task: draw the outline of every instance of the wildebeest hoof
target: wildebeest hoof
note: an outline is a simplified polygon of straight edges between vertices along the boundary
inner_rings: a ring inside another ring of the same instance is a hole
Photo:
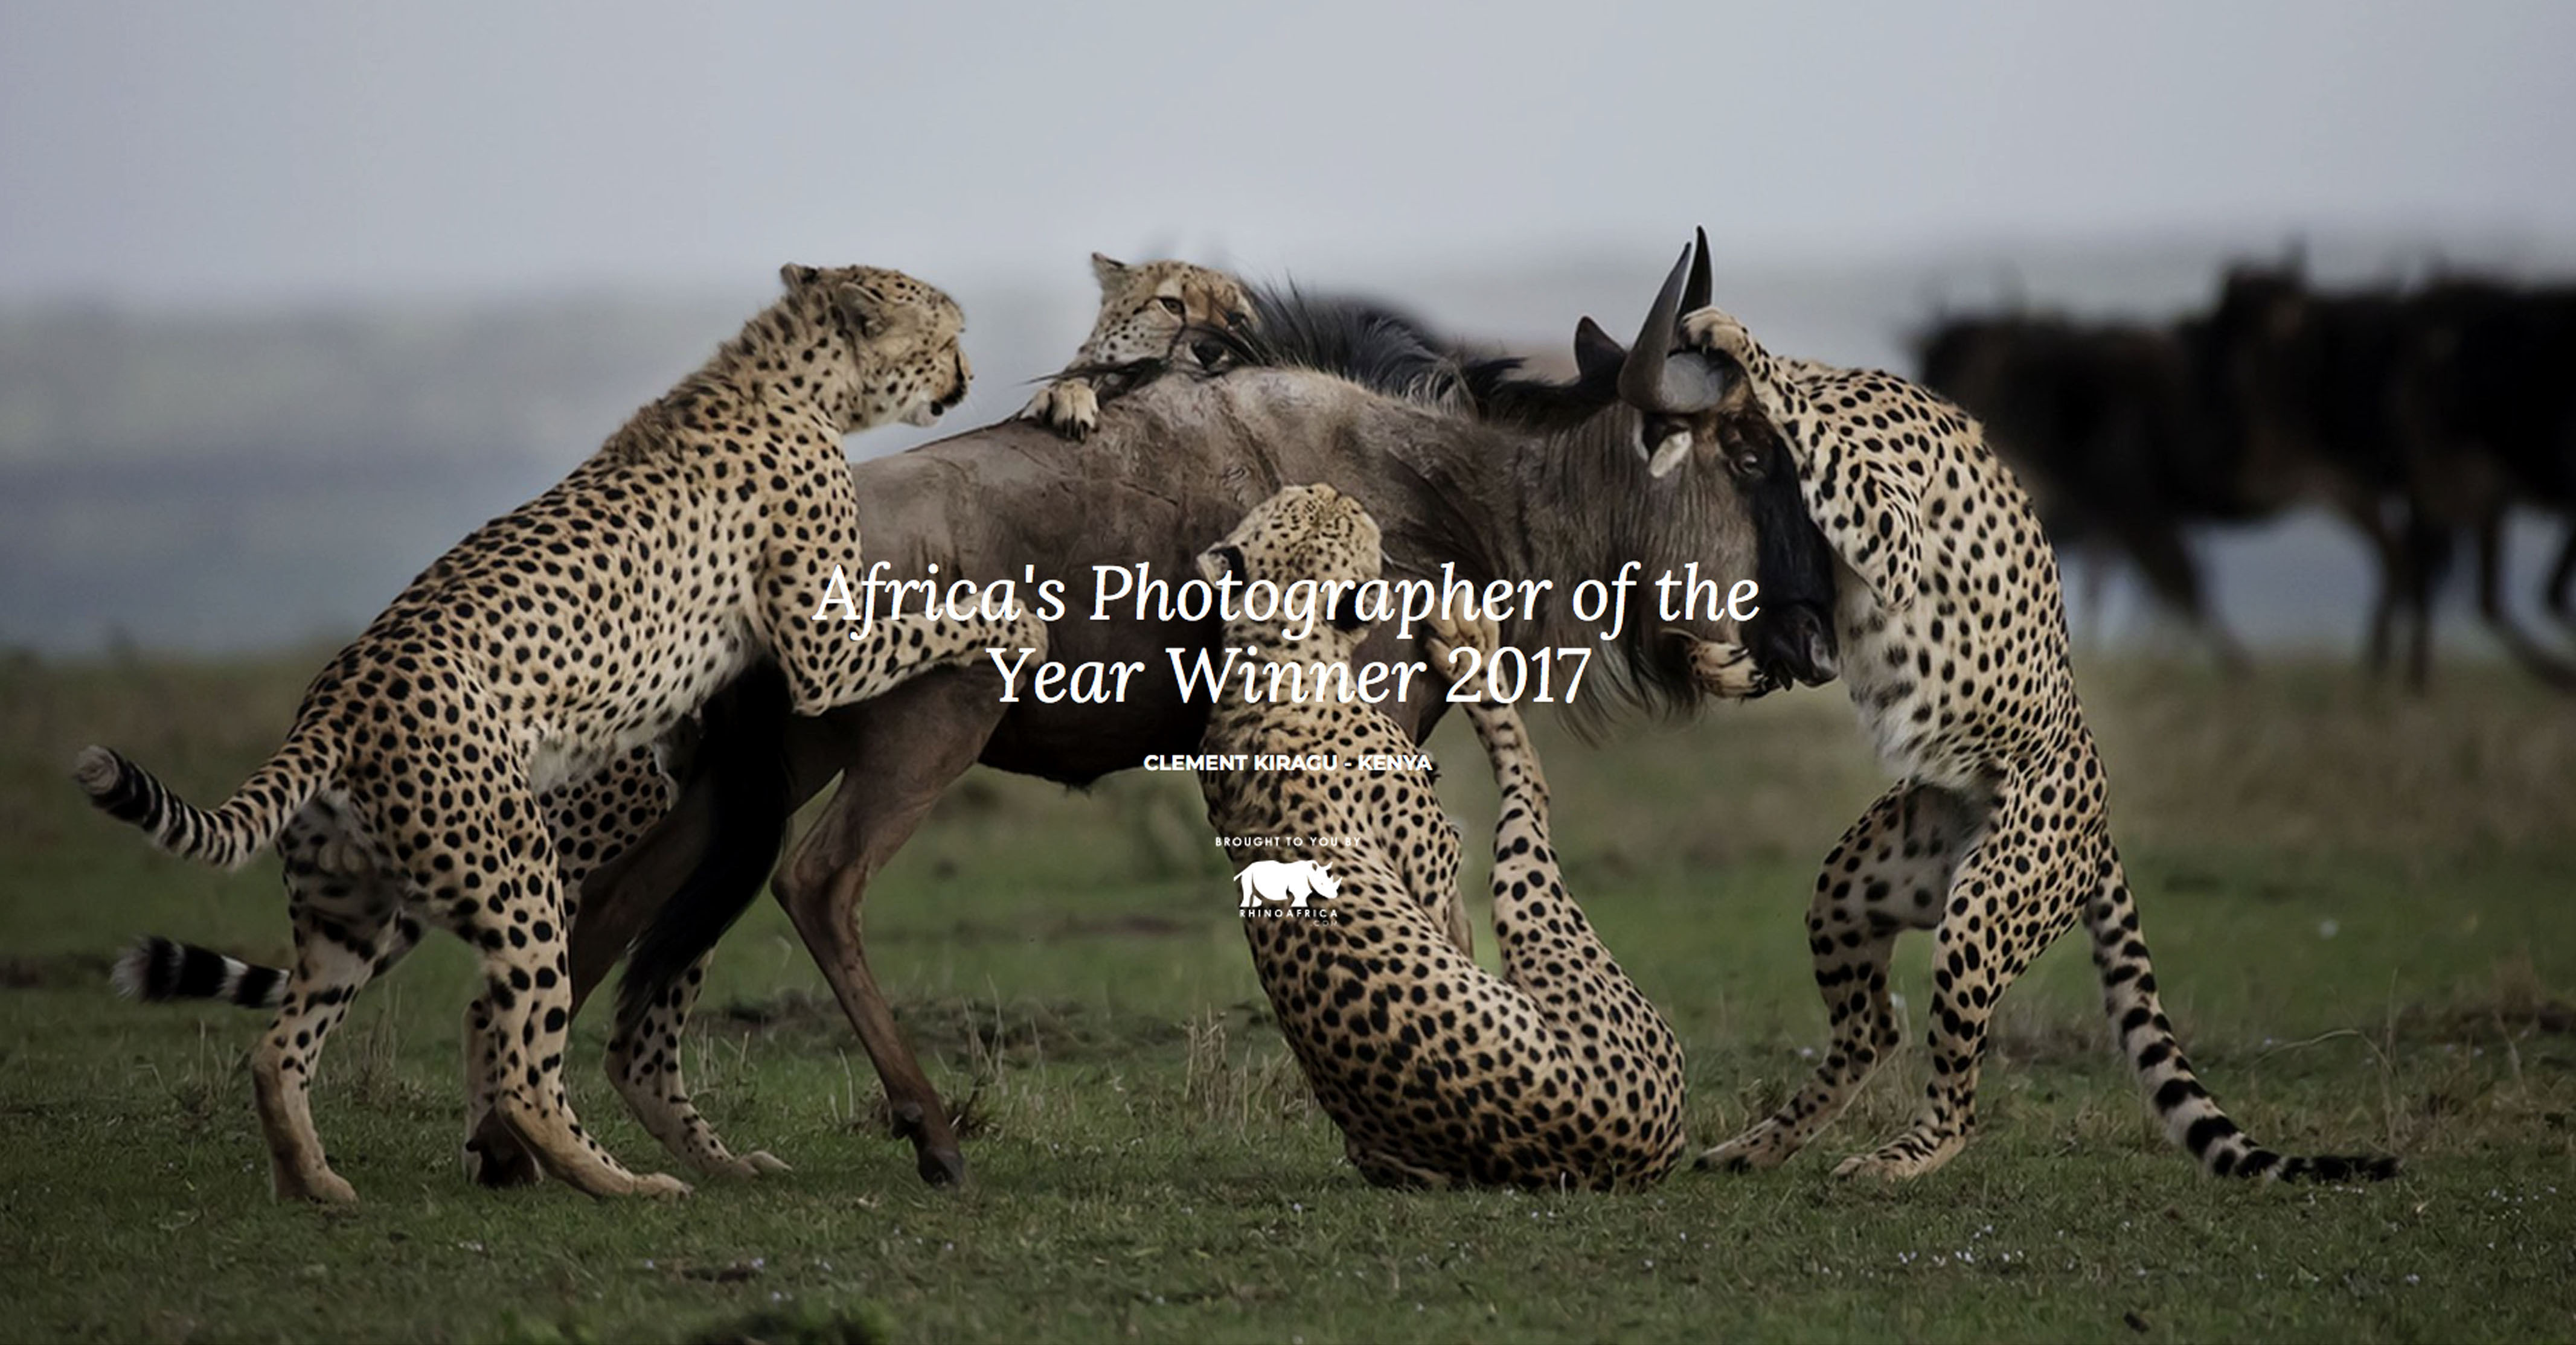
[[[476,1184],[493,1190],[536,1185],[544,1180],[544,1171],[528,1151],[514,1143],[494,1142],[479,1137],[468,1141],[464,1147],[463,1160],[467,1175]]]
[[[936,1149],[924,1147],[918,1151],[917,1171],[926,1184],[936,1187],[961,1185],[966,1175],[966,1167],[961,1153],[952,1148]]]

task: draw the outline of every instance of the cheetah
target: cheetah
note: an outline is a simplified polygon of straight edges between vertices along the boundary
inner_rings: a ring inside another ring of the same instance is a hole
[[[1718,408],[1682,430],[1694,438],[1670,459],[1717,456],[1738,472],[1756,471],[1773,439],[1785,441],[1806,511],[1838,558],[1835,633],[1840,670],[1866,736],[1897,783],[1865,811],[1826,857],[1806,918],[1815,976],[1830,1016],[1831,1046],[1810,1080],[1776,1113],[1701,1155],[1697,1166],[1745,1171],[1783,1163],[1832,1121],[1899,1040],[1887,987],[1892,945],[1902,930],[1930,930],[1938,940],[1930,1021],[1931,1080],[1913,1123],[1892,1141],[1840,1164],[1836,1175],[1907,1179],[1939,1169],[1962,1149],[1974,1125],[1976,1083],[1990,1015],[2016,975],[2081,918],[2087,927],[2110,1021],[2167,1135],[2216,1176],[2334,1181],[2392,1176],[2391,1158],[2289,1157],[2259,1146],[2225,1115],[2193,1073],[2160,1006],[2132,892],[2109,833],[2104,772],[2073,684],[2057,566],[2025,493],[1988,447],[1977,421],[1921,387],[1885,373],[1772,357],[1732,316],[1705,306],[1685,316],[1682,337],[1730,385]],[[1712,693],[1743,697],[1772,688],[1739,650],[1709,643],[1692,651],[1696,677]]]
[[[1226,273],[1183,262],[1166,260],[1131,265],[1094,252],[1090,259],[1102,296],[1095,327],[1066,370],[1044,386],[1021,411],[1019,417],[1042,422],[1069,439],[1083,440],[1096,428],[1100,404],[1140,378],[1149,378],[1173,362],[1208,361],[1190,353],[1208,334],[1242,330],[1251,322],[1251,299],[1242,283]]]
[[[1549,842],[1546,787],[1516,709],[1498,702],[1467,707],[1502,790],[1492,888],[1504,976],[1486,973],[1468,954],[1457,886],[1458,839],[1424,773],[1357,769],[1361,755],[1413,753],[1412,739],[1376,710],[1319,689],[1344,676],[1369,629],[1347,587],[1304,643],[1285,622],[1228,621],[1224,643],[1252,650],[1256,668],[1295,664],[1317,679],[1318,693],[1296,703],[1224,698],[1214,707],[1201,749],[1246,763],[1200,773],[1211,822],[1220,835],[1243,839],[1238,862],[1288,855],[1323,859],[1338,884],[1326,918],[1247,919],[1247,934],[1261,981],[1310,1086],[1345,1136],[1348,1158],[1370,1183],[1393,1186],[1504,1185],[1634,1190],[1662,1178],[1682,1155],[1682,1056],[1674,1034],[1620,970],[1564,889]],[[1268,499],[1197,563],[1209,581],[1363,583],[1381,575],[1380,532],[1357,502],[1326,485],[1291,487]],[[1493,627],[1449,622],[1435,629],[1433,654],[1499,645]],[[1343,768],[1310,774],[1261,768],[1256,754],[1337,755]]]
[[[470,1127],[489,1110],[544,1171],[593,1196],[686,1194],[679,1179],[630,1173],[583,1131],[567,1100],[560,1071],[571,1006],[564,945],[575,902],[565,872],[597,861],[596,850],[567,856],[548,796],[614,767],[608,798],[637,799],[637,758],[731,678],[761,662],[775,663],[791,709],[809,714],[880,693],[932,665],[968,663],[987,647],[1045,639],[1036,619],[880,622],[859,633],[816,619],[832,568],[859,560],[855,496],[840,444],[846,434],[893,421],[927,425],[963,397],[971,374],[958,342],[964,318],[947,294],[897,271],[787,266],[784,295],[671,392],[638,412],[605,446],[540,498],[481,527],[426,570],[312,681],[286,742],[223,806],[205,811],[183,802],[150,773],[103,747],[85,749],[74,773],[95,804],[175,855],[236,869],[274,841],[283,859],[297,955],[272,1027],[252,1053],[255,1093],[278,1197],[349,1203],[356,1192],[329,1167],[309,1113],[308,1084],[322,1046],[361,988],[406,953],[428,921],[444,925],[478,950],[485,984],[466,1014]],[[575,821],[603,797],[576,788]]]

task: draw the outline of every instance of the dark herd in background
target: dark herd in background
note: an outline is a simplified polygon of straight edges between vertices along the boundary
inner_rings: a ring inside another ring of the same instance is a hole
[[[2026,314],[1940,318],[1918,340],[1920,378],[1975,413],[2032,494],[2061,553],[2089,555],[2087,583],[2097,585],[2108,555],[2135,566],[2155,594],[2235,663],[2238,648],[2210,609],[2186,530],[2200,524],[2262,521],[2303,505],[2323,505],[2361,534],[2378,571],[2365,655],[2373,671],[2386,671],[2402,639],[2406,680],[2420,689],[2429,674],[2433,606],[2463,542],[2475,556],[2477,604],[2483,621],[2516,659],[2555,687],[2576,691],[2576,667],[2516,624],[2504,562],[2504,520],[2516,505],[2547,515],[2560,534],[2541,596],[2558,624],[2576,632],[2576,283],[2528,285],[2449,275],[2416,285],[2327,290],[2310,285],[2296,260],[2228,268],[2210,308],[2166,325],[2080,321]]]

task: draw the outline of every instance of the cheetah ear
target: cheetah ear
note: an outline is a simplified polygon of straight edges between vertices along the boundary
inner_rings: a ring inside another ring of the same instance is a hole
[[[913,316],[913,310],[892,300],[877,284],[863,280],[852,280],[841,285],[836,294],[837,304],[860,338],[873,340],[902,329]]]
[[[790,263],[782,266],[779,273],[782,282],[791,294],[800,291],[816,282],[820,275],[819,269],[811,266]]]
[[[1096,251],[1091,254],[1091,263],[1096,279],[1105,292],[1117,284],[1128,268],[1127,264]]]

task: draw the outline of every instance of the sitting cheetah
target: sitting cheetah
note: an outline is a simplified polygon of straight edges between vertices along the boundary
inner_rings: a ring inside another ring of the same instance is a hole
[[[2090,933],[2107,1013],[2167,1133],[2217,1176],[2331,1180],[2390,1176],[2392,1159],[2286,1156],[2258,1146],[2224,1114],[2193,1074],[2161,1009],[2131,892],[2109,834],[2103,772],[2073,684],[2056,564],[2025,495],[1966,414],[1917,386],[1887,374],[1773,358],[1728,314],[1706,307],[1685,317],[1682,337],[1731,383],[1718,409],[1686,428],[1700,448],[1745,472],[1775,436],[1786,441],[1807,510],[1841,562],[1835,624],[1842,673],[1865,732],[1899,783],[1869,808],[1825,859],[1807,919],[1816,977],[1829,1011],[1833,1044],[1811,1080],[1777,1113],[1700,1157],[1700,1167],[1763,1168],[1786,1161],[1837,1115],[1898,1039],[1886,980],[1894,940],[1904,928],[1934,930],[1939,943],[1930,1016],[1933,1076],[1915,1122],[1891,1143],[1841,1164],[1838,1174],[1906,1178],[1935,1170],[1961,1150],[1974,1124],[1974,1096],[1988,1019],[2009,983],[2081,916]],[[1702,685],[1723,695],[1757,694],[1771,685],[1737,649],[1706,644],[1693,652]]]
[[[1140,377],[1151,377],[1169,363],[1188,357],[1192,334],[1238,330],[1250,323],[1250,299],[1240,282],[1223,272],[1170,260],[1130,265],[1095,252],[1090,259],[1102,296],[1095,327],[1066,370],[1038,391],[1019,416],[1043,422],[1068,438],[1084,440],[1096,426],[1100,403]]]
[[[1492,890],[1505,976],[1493,977],[1467,955],[1456,882],[1458,843],[1425,774],[1357,769],[1356,756],[1415,752],[1411,738],[1371,707],[1323,693],[1296,704],[1226,698],[1214,707],[1201,751],[1247,755],[1247,768],[1201,772],[1211,822],[1221,835],[1246,839],[1239,861],[1292,856],[1326,861],[1339,890],[1315,906],[1330,918],[1248,919],[1246,929],[1259,974],[1288,1041],[1325,1110],[1345,1133],[1349,1158],[1369,1181],[1383,1185],[1491,1184],[1629,1189],[1651,1184],[1671,1169],[1683,1148],[1681,1054],[1673,1033],[1617,966],[1563,888],[1548,841],[1546,789],[1515,709],[1486,703],[1468,709],[1502,788]],[[1209,579],[1364,582],[1381,574],[1380,532],[1356,501],[1320,485],[1287,488],[1262,504],[1198,563]],[[1332,617],[1299,643],[1277,622],[1229,621],[1224,643],[1255,650],[1256,665],[1348,666],[1367,631],[1346,589]],[[1249,754],[1339,754],[1343,769],[1305,774],[1249,767]],[[1452,624],[1435,633],[1435,658],[1468,643],[1488,652],[1500,642],[1490,624],[1469,631]]]
[[[932,664],[968,662],[989,646],[1045,639],[1038,621],[877,624],[864,640],[815,618],[830,569],[859,562],[855,498],[840,444],[845,434],[895,420],[926,425],[964,396],[970,370],[957,344],[963,317],[946,294],[894,271],[786,267],[786,294],[670,393],[642,410],[597,453],[539,499],[482,527],[434,564],[314,679],[284,746],[222,807],[203,811],[181,801],[148,772],[103,747],[84,750],[75,774],[97,805],[175,854],[236,868],[274,840],[283,854],[298,957],[273,1026],[253,1053],[256,1096],[279,1196],[350,1202],[354,1190],[328,1167],[308,1111],[308,1084],[320,1048],[359,990],[411,946],[424,918],[445,925],[479,950],[486,986],[468,1013],[467,1076],[477,1111],[488,1106],[546,1171],[595,1196],[686,1193],[673,1177],[633,1175],[595,1144],[573,1116],[560,1077],[571,998],[563,949],[573,906],[562,875],[598,855],[564,854],[545,796],[651,744],[754,660],[775,660],[794,710],[811,713],[880,693]]]

